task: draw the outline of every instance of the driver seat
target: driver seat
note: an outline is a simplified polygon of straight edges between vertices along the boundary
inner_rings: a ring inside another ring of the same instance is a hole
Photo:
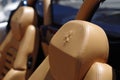
[[[3,42],[0,47],[0,80],[24,80],[28,78],[25,76],[30,76],[34,70],[35,66],[35,62],[36,58],[38,51],[37,53],[39,46],[39,33],[36,27],[36,14],[33,8],[32,7],[22,6],[23,7],[19,7],[15,13],[13,15],[11,19],[10,26],[11,24],[11,29],[8,34],[4,41]]]
[[[106,63],[109,55],[109,49],[108,40],[106,35],[103,29],[102,29],[98,26],[89,22],[78,20],[74,20],[68,22],[61,27],[52,38],[49,45],[49,54],[46,58],[42,63],[31,76],[29,79],[30,80],[113,80],[113,74],[112,67]]]

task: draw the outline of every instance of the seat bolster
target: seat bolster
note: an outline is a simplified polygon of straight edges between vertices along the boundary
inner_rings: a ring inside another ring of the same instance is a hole
[[[19,70],[11,69],[5,76],[3,79],[4,80],[25,80],[25,75],[26,71],[24,70]]]
[[[10,42],[12,38],[12,34],[11,31],[10,31],[3,42],[1,43],[0,48],[0,52],[3,51],[7,44],[8,45],[9,45],[9,41]]]
[[[85,80],[113,80],[112,77],[113,77],[112,74],[112,67],[105,63],[95,62],[91,67],[87,73],[84,79]]]
[[[3,56],[3,55],[5,52],[8,46],[10,46],[10,44],[9,44],[12,38],[12,35],[11,30],[6,37],[5,39],[0,46],[0,68],[1,68],[3,61],[2,62]]]
[[[49,61],[49,57],[48,55],[45,59],[35,71],[31,76],[29,79],[30,80],[54,80],[51,74],[50,69]]]
[[[27,69],[27,65],[26,67],[27,62],[27,58],[32,55],[33,51],[34,53],[35,40],[36,34],[36,30],[33,25],[30,25],[27,29],[22,41],[21,42],[21,46],[20,44],[19,50],[16,57],[14,64],[14,68],[17,69],[25,69],[23,70]]]

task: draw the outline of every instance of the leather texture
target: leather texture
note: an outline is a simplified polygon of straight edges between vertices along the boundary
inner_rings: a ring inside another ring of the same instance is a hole
[[[54,80],[53,76],[51,75],[49,61],[49,57],[48,55],[45,59],[35,71],[30,77],[28,80]]]
[[[112,74],[112,67],[106,63],[109,55],[109,47],[108,40],[105,33],[103,29],[102,29],[98,26],[89,22],[78,20],[74,20],[68,22],[61,27],[52,38],[50,42],[48,52],[49,54],[43,62],[32,75],[29,79],[30,80],[112,80],[113,75]]]
[[[34,69],[35,62],[37,54],[39,42],[39,34],[36,27],[35,28],[36,22],[35,24],[36,18],[36,14],[33,8],[32,7],[22,6],[24,7],[19,7],[17,11],[13,14],[10,24],[11,25],[11,29],[8,34],[4,41],[3,42],[0,47],[0,56],[1,54],[0,61],[0,80],[26,80],[32,73]],[[28,59],[32,58],[31,59],[31,60]]]

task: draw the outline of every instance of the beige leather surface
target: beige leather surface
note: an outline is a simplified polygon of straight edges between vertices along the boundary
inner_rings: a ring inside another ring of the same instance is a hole
[[[25,77],[26,71],[19,70],[11,69],[6,75],[3,80],[25,80]]]
[[[21,77],[20,80],[25,80],[26,77],[24,76],[28,75],[32,74],[34,65],[35,65],[36,55],[37,57],[37,51],[39,43],[38,44],[39,38],[39,36],[37,30],[34,25],[35,25],[36,18],[34,9],[31,7],[27,7],[27,6],[25,7],[21,7],[16,11],[12,17],[10,24],[11,24],[11,29],[4,41],[1,45],[0,48],[0,55],[1,53],[0,62],[0,80],[4,78],[2,77],[5,77],[4,80],[18,80],[19,77]],[[27,67],[28,57],[31,57],[32,59],[31,67],[29,70]],[[26,74],[26,70],[28,73],[28,71],[31,73]]]
[[[20,7],[15,13],[11,20],[11,24],[10,22],[12,31],[14,37],[18,40],[20,40],[23,36],[23,35],[25,32],[27,28],[30,24],[33,24],[35,19],[34,20],[35,16],[34,17],[35,14],[34,9],[30,7]]]
[[[90,17],[88,16],[91,16],[91,13],[94,8],[100,1],[101,0],[91,0],[93,1],[89,0],[84,0],[84,3],[81,5],[79,10],[76,16],[76,20],[86,20]]]
[[[48,55],[39,67],[38,67],[29,79],[30,80],[54,80],[50,72],[49,58],[49,57]]]
[[[32,75],[29,79],[29,80],[112,80],[112,67],[107,64],[106,63],[108,56],[109,47],[107,38],[105,33],[103,29],[102,29],[98,26],[88,22],[79,20],[74,20],[68,22],[61,27],[52,38],[50,43],[48,52],[49,52],[48,56],[38,68]],[[49,79],[48,78],[49,76]]]
[[[63,25],[63,27],[59,29],[59,30],[54,36],[51,41],[49,49],[49,54],[50,61],[51,71],[56,80],[79,80],[83,79],[83,78],[85,74],[93,63],[96,62],[105,62],[107,61],[109,48],[108,41],[105,32],[98,26],[88,22],[77,20],[73,20],[75,21],[71,21]],[[64,76],[65,75],[67,76]]]
[[[87,73],[84,79],[85,80],[113,80],[112,69],[112,67],[104,63],[96,62],[91,66],[91,67]]]

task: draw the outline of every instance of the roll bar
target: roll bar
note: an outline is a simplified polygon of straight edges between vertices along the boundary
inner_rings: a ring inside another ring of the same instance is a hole
[[[91,0],[93,1],[89,0],[84,0],[83,4],[81,5],[79,10],[77,14],[75,19],[79,20],[83,20],[90,21],[96,11],[99,7],[100,3],[106,1],[104,0]]]

